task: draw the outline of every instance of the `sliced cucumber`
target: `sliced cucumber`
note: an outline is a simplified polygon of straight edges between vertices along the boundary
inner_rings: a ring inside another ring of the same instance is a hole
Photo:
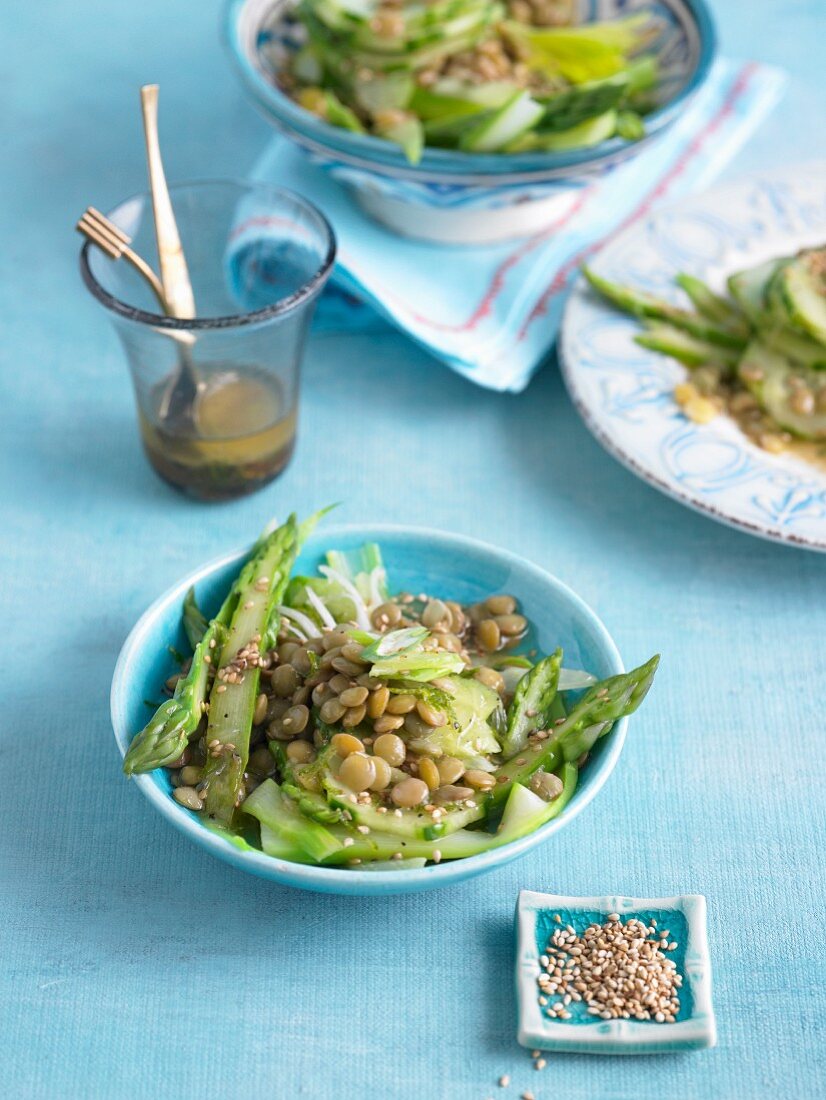
[[[770,282],[780,265],[780,261],[772,260],[729,276],[727,282],[728,288],[732,296],[752,323],[757,324],[765,318],[766,302],[766,293]]]
[[[785,265],[777,275],[777,292],[782,301],[792,323],[820,343],[826,345],[826,249],[803,251],[796,258]]]
[[[305,851],[283,835],[279,830],[259,821],[261,847],[265,854],[275,858],[295,863],[306,864],[312,864],[316,862],[307,855]]]
[[[412,164],[417,164],[421,158],[424,145],[424,132],[422,124],[419,119],[412,115],[386,126],[376,125],[376,134],[400,146],[403,150],[408,161]]]
[[[506,80],[493,81],[479,85],[470,84],[453,78],[442,78],[432,85],[431,92],[436,95],[472,103],[478,107],[492,110],[500,108],[520,92],[520,87],[513,82]]]
[[[471,119],[475,122],[480,121],[485,117],[489,117],[490,112],[476,109],[473,115],[462,113],[428,121],[424,123],[424,134],[428,144],[454,147],[461,136],[467,129]]]
[[[416,857],[397,860],[392,859],[384,861],[378,860],[372,861],[365,863],[363,870],[368,871],[398,871],[420,869],[427,865],[428,861],[426,857]]]
[[[415,87],[409,102],[410,108],[426,125],[431,122],[438,122],[447,118],[468,117],[478,114],[482,108],[478,104],[459,96],[451,96],[439,94],[430,89]]]
[[[428,861],[453,860],[480,854],[523,837],[558,815],[566,806],[576,789],[578,774],[577,766],[567,763],[559,770],[564,789],[553,802],[546,802],[518,783],[510,791],[499,828],[494,834],[481,829],[462,829],[435,840],[407,837],[376,829],[364,834],[342,824],[321,830],[325,835],[323,863],[327,865],[362,863],[376,870],[420,866]],[[269,780],[253,793],[266,789],[253,803],[251,795],[245,804],[260,823],[261,846],[265,853],[276,858],[298,863],[317,863],[323,861],[307,853],[308,846],[318,853],[322,850],[318,842],[298,839],[302,827],[300,817],[297,824],[292,812],[284,812],[285,798],[274,781]],[[322,827],[304,818],[305,827],[311,832]]]
[[[826,440],[826,410],[826,395],[826,374],[797,366],[759,340],[754,340],[748,346],[742,357],[739,369],[740,378],[765,410],[779,425],[800,438],[810,440]],[[803,411],[801,394],[811,394],[812,412]]]
[[[253,791],[242,804],[243,811],[274,829],[284,841],[301,850],[313,861],[319,862],[337,852],[340,847],[339,840],[324,826],[307,818],[293,801],[284,794],[274,780],[268,779]]]
[[[414,81],[410,74],[399,71],[372,76],[369,80],[356,82],[354,86],[355,98],[362,109],[373,114],[383,111],[404,109],[410,101],[414,91]]]
[[[520,91],[511,96],[504,104],[488,118],[470,127],[460,139],[459,145],[462,150],[473,152],[495,152],[509,145],[535,125],[543,113],[543,107],[526,91]]]
[[[528,132],[508,146],[507,152],[518,152],[538,150],[545,151],[564,151],[572,149],[592,147],[612,137],[616,131],[617,113],[614,109],[571,128],[557,132],[545,133]]]
[[[809,369],[820,371],[826,371],[826,350],[822,344],[787,327],[769,328],[760,330],[760,339],[766,346],[796,363]]]
[[[563,789],[556,799],[547,802],[521,784],[515,783],[511,789],[498,831],[498,836],[505,836],[510,840],[515,840],[534,831],[543,824],[557,816],[567,804],[575,791],[578,780],[578,767],[572,763],[564,763],[558,773],[563,784]]]

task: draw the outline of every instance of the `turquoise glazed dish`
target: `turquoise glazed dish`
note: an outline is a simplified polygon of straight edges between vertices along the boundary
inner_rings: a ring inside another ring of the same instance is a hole
[[[226,0],[223,31],[233,65],[256,106],[283,133],[302,148],[316,165],[347,186],[369,214],[398,233],[445,243],[475,244],[528,235],[558,217],[570,206],[589,176],[639,152],[675,121],[708,78],[717,50],[715,27],[704,0],[578,0],[577,22],[613,19],[635,10],[649,11],[657,18],[661,31],[651,50],[657,55],[662,75],[654,108],[646,117],[646,137],[633,143],[614,136],[590,148],[511,154],[482,154],[427,147],[419,163],[411,166],[398,145],[374,136],[355,133],[330,125],[299,105],[279,87],[279,75],[296,44],[296,25],[290,14],[296,0]]]
[[[535,644],[545,653],[562,644],[568,667],[583,668],[601,679],[624,671],[614,641],[591,609],[559,580],[517,556],[484,543],[432,530],[380,525],[327,528],[311,536],[295,564],[297,572],[312,573],[328,549],[356,549],[368,540],[380,543],[393,591],[426,591],[431,594],[470,603],[497,591],[508,591],[518,598],[532,622]],[[238,868],[282,884],[316,891],[355,895],[377,895],[414,892],[448,885],[492,870],[538,846],[577,815],[593,799],[615,767],[625,738],[627,720],[622,718],[596,746],[585,768],[574,796],[559,816],[526,837],[481,855],[405,871],[346,870],[296,864],[273,858],[208,829],[200,819],[173,799],[166,770],[135,776],[135,783],[153,805],[172,825],[215,855]],[[228,554],[197,569],[166,592],[142,615],[124,643],[115,669],[111,691],[111,717],[118,747],[122,756],[148,716],[145,700],[156,698],[160,686],[173,670],[167,647],[188,651],[180,616],[183,597],[192,584],[207,615],[215,612],[246,551]]]
[[[598,1054],[647,1054],[679,1052],[713,1047],[716,1043],[716,1026],[711,997],[711,970],[706,928],[706,900],[701,894],[659,898],[634,898],[619,896],[575,897],[520,891],[516,914],[517,945],[516,974],[519,1044],[535,1049]],[[673,1024],[625,1019],[604,1020],[587,1014],[582,1004],[570,1006],[570,1019],[556,1019],[549,1007],[540,1004],[537,980],[541,972],[540,960],[555,929],[569,925],[579,935],[593,922],[601,923],[612,913],[625,922],[634,917],[649,925],[653,919],[660,929],[667,928],[677,947],[669,954],[683,978],[680,995],[680,1009]]]

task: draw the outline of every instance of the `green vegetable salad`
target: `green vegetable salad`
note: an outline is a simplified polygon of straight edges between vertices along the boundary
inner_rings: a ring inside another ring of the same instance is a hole
[[[513,595],[497,592],[466,606],[445,594],[392,592],[378,545],[365,545],[358,553],[329,551],[316,576],[293,575],[293,563],[302,541],[318,517],[300,526],[294,518],[259,539],[213,620],[203,616],[192,591],[183,604],[183,625],[194,653],[166,683],[171,695],[134,739],[123,764],[127,775],[167,767],[174,799],[215,827],[234,832],[279,860],[346,867],[405,869],[481,853],[526,835],[558,815],[572,797],[595,742],[642,702],[654,676],[658,657],[631,672],[598,683],[587,671],[565,668],[561,650],[540,658],[531,647],[531,623]]]
[[[439,0],[391,3],[387,0],[300,0],[294,12],[305,41],[281,76],[288,92],[303,106],[336,127],[381,137],[400,145],[411,163],[417,163],[425,146],[451,148],[470,153],[513,153],[537,150],[558,151],[590,147],[616,135],[633,142],[644,136],[644,115],[653,105],[658,73],[656,57],[646,50],[659,33],[658,23],[645,11],[621,19],[574,26],[536,26],[530,21],[542,18],[533,6],[514,0],[509,9],[497,0]],[[552,11],[552,18],[567,18],[567,7]]]

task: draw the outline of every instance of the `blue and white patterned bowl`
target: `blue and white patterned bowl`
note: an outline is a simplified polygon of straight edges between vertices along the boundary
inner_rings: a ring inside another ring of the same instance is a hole
[[[772,455],[752,444],[729,418],[722,416],[703,426],[685,419],[673,398],[673,389],[686,371],[674,361],[642,348],[633,341],[640,324],[601,301],[580,277],[566,307],[559,344],[560,363],[570,396],[595,437],[633,472],[667,494],[713,518],[762,537],[826,552],[826,462],[818,467],[788,453]],[[673,278],[681,271],[693,273],[722,291],[729,273],[826,241],[826,164],[819,162],[787,167],[725,186],[660,210],[626,230],[601,251],[593,267],[604,276],[679,301]]]
[[[653,11],[663,28],[653,47],[659,58],[663,77],[658,91],[659,105],[647,118],[647,138],[633,144],[614,137],[593,148],[554,153],[476,154],[433,148],[426,149],[419,165],[410,165],[397,145],[373,136],[355,134],[330,125],[298,105],[277,86],[278,71],[295,42],[295,26],[289,16],[295,0],[227,0],[224,29],[230,53],[243,82],[263,113],[335,178],[348,185],[368,212],[400,233],[446,242],[477,243],[529,234],[565,211],[588,176],[638,152],[674,121],[707,78],[716,52],[716,34],[704,0],[577,0],[579,21],[612,18],[639,9]]]
[[[547,653],[562,644],[569,667],[585,669],[602,678],[624,671],[621,660],[609,633],[591,609],[565,585],[541,569],[512,554],[477,541],[435,531],[394,526],[329,527],[315,534],[303,549],[296,567],[301,573],[313,572],[328,548],[351,549],[373,540],[381,544],[393,587],[472,602],[499,590],[514,594],[532,618],[538,646]],[[283,884],[321,892],[355,895],[379,895],[414,892],[448,885],[492,870],[543,843],[575,817],[598,793],[617,763],[626,734],[627,720],[622,719],[599,741],[581,775],[578,789],[560,816],[524,838],[482,855],[414,870],[393,871],[361,871],[299,865],[272,858],[259,851],[241,848],[214,832],[172,798],[167,773],[162,769],[135,778],[135,783],[156,809],[174,826],[204,848],[238,868]],[[172,670],[167,646],[186,649],[181,623],[181,601],[192,584],[206,612],[214,614],[245,553],[233,553],[204,565],[172,587],[141,616],[123,646],[114,674],[111,691],[111,718],[119,750],[123,756],[133,736],[146,722],[148,711],[144,700],[157,698],[159,687]]]

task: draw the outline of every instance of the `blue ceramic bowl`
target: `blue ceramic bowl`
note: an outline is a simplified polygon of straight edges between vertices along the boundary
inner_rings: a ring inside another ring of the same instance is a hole
[[[341,166],[365,170],[376,178],[431,185],[486,186],[545,182],[598,169],[637,151],[681,114],[688,100],[705,83],[716,53],[716,33],[704,0],[579,0],[578,22],[618,17],[636,9],[651,11],[659,20],[663,30],[651,49],[658,54],[662,75],[658,91],[658,105],[646,118],[647,139],[631,144],[615,136],[589,149],[516,154],[478,154],[427,147],[418,166],[409,165],[398,145],[373,136],[357,134],[330,125],[296,103],[278,87],[278,74],[295,40],[288,15],[296,0],[227,0],[223,30],[233,62],[247,90],[266,117],[329,167]]]
[[[480,542],[432,530],[380,525],[328,528],[312,536],[298,559],[298,571],[312,573],[328,548],[352,549],[368,541],[380,542],[393,589],[425,592],[470,603],[504,590],[517,596],[535,626],[537,644],[545,653],[562,644],[567,667],[585,669],[602,678],[624,671],[614,643],[595,613],[567,587],[545,571],[512,554]],[[207,850],[239,868],[283,884],[321,892],[357,895],[407,893],[444,886],[490,871],[542,843],[573,819],[597,794],[616,764],[625,738],[627,721],[623,719],[599,742],[582,772],[578,790],[560,816],[526,837],[485,854],[415,870],[373,872],[298,865],[268,857],[263,852],[243,850],[205,827],[197,816],[174,801],[166,772],[161,769],[134,779],[141,791],[169,822]],[[187,650],[181,623],[181,604],[188,587],[193,584],[206,614],[215,613],[246,552],[231,553],[202,566],[166,592],[140,618],[124,644],[115,669],[111,691],[111,717],[118,747],[123,756],[134,734],[147,722],[146,700],[157,698],[160,685],[173,672],[167,646]]]

